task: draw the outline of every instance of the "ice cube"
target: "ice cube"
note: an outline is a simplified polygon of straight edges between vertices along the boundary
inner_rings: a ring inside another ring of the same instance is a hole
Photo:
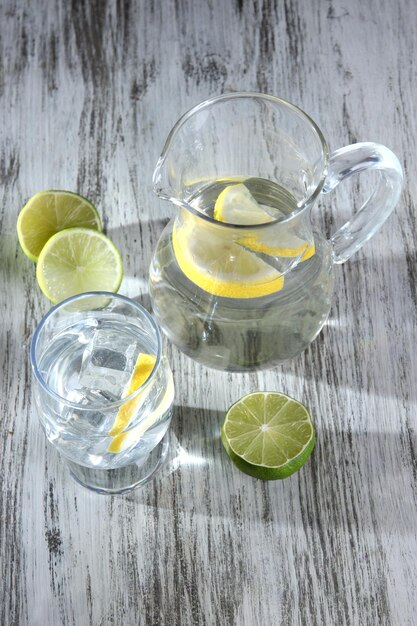
[[[93,427],[98,433],[107,433],[111,427],[115,419],[115,412],[107,411],[102,407],[107,403],[119,399],[109,393],[104,391],[83,388],[70,391],[68,395],[69,400],[77,404],[80,408],[70,409],[67,420],[71,419],[77,423],[78,428],[89,428]],[[103,409],[94,410],[97,406]]]
[[[77,338],[80,343],[84,344],[88,344],[94,336],[96,329],[98,325],[98,320],[94,318],[90,318],[82,322],[82,326],[79,331]]]
[[[108,329],[97,329],[84,350],[79,378],[81,386],[88,391],[99,394],[104,403],[120,399],[129,381],[134,368],[135,358],[139,350],[136,342],[125,335],[113,332]]]

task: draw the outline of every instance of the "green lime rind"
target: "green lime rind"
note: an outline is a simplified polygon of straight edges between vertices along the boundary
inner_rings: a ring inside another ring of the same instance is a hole
[[[221,435],[221,439],[224,447],[229,457],[237,468],[241,471],[255,478],[263,480],[278,480],[287,478],[302,468],[305,464],[311,455],[315,446],[315,436],[314,434],[308,446],[300,455],[284,466],[277,468],[273,468],[255,465],[249,463],[233,452],[227,441],[222,427]]]
[[[277,480],[287,478],[299,470],[306,463],[314,448],[316,439],[313,425],[307,408],[296,400],[278,392],[256,392],[243,397],[231,406],[225,417],[221,433],[222,443],[229,457],[239,470],[253,477],[264,480]]]
[[[99,232],[103,231],[101,219],[95,206],[87,199],[76,193],[63,190],[45,190],[37,193],[29,199],[20,212],[17,221],[17,232],[20,245],[24,253],[30,260],[37,262],[42,249],[51,236],[64,229],[74,227],[90,228]]]
[[[123,277],[123,265],[120,253],[112,241],[105,235],[89,228],[72,228],[62,230],[51,237],[41,251],[36,270],[37,281],[44,295],[55,304],[74,295],[91,291],[98,291],[117,292],[120,287]]]

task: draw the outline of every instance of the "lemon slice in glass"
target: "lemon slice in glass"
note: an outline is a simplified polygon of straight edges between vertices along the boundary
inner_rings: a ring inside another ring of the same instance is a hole
[[[42,191],[36,194],[28,201],[19,214],[17,225],[18,239],[24,252],[31,260],[36,262],[43,247],[52,236],[61,230],[74,227],[85,227],[101,232],[102,226],[99,214],[93,204],[80,195],[69,191]]]
[[[182,222],[174,224],[172,239],[175,256],[180,267],[187,278],[208,293],[228,298],[252,298],[271,294],[280,290],[284,284],[284,278],[278,271],[257,257],[257,255],[234,242],[230,232],[221,233],[219,226],[215,226],[183,211]]]
[[[36,272],[38,283],[42,291],[53,303],[57,303],[71,296],[88,291],[102,291],[115,292],[119,289],[123,276],[123,269],[121,255],[110,239],[103,234],[87,228],[70,228],[55,234],[46,243],[39,256]]]
[[[169,371],[167,380],[165,390],[161,398],[152,411],[151,411],[135,426],[126,431],[123,431],[135,417],[143,405],[148,395],[154,388],[153,384],[147,387],[124,405],[119,410],[115,423],[109,434],[113,437],[107,449],[111,453],[117,454],[126,450],[136,445],[146,432],[161,417],[168,411],[172,404],[174,397],[174,385],[172,373]],[[145,383],[151,374],[156,357],[152,355],[140,354],[135,369],[136,375],[136,383],[134,382],[135,376],[134,372],[128,393],[131,393]]]
[[[130,380],[122,397],[125,397],[137,390],[147,381],[154,368],[157,356],[143,353],[140,353],[138,357]],[[144,394],[138,394],[131,399],[128,400],[120,407],[114,423],[109,435],[114,436],[120,434],[128,425],[135,414]]]
[[[283,213],[277,209],[270,209],[258,203],[243,182],[235,185],[229,185],[219,194],[214,207],[214,218],[218,221],[238,225],[255,225],[273,223],[280,217],[284,217]],[[291,226],[276,224],[263,229],[257,230],[242,235],[239,239],[239,243],[250,250],[268,255],[282,257],[300,257],[303,262],[315,254],[314,244],[307,242],[290,231]]]

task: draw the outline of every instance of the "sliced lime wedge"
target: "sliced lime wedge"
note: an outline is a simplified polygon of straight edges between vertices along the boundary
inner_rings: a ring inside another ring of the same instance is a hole
[[[36,273],[38,283],[42,291],[52,302],[56,303],[76,294],[91,291],[104,291],[115,292],[119,289],[123,275],[123,269],[121,255],[110,239],[101,233],[87,228],[70,228],[57,233],[49,239],[43,248],[39,256]]]
[[[102,226],[98,212],[94,205],[85,198],[75,193],[67,191],[42,191],[34,195],[26,204],[20,212],[17,223],[18,238],[23,251],[31,260],[36,262],[43,247],[52,236],[61,230],[74,227],[85,227],[101,232]]]

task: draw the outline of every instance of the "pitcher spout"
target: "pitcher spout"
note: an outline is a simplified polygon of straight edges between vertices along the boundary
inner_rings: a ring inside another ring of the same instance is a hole
[[[153,190],[156,195],[160,198],[164,200],[171,200],[172,194],[169,184],[169,179],[167,171],[166,163],[166,159],[161,155],[159,158],[153,174]]]
[[[167,162],[167,158],[161,154],[153,174],[153,191],[161,200],[169,201],[180,208],[190,209],[190,205],[184,200],[179,197],[179,190],[175,183],[176,177],[176,173],[172,165]]]

